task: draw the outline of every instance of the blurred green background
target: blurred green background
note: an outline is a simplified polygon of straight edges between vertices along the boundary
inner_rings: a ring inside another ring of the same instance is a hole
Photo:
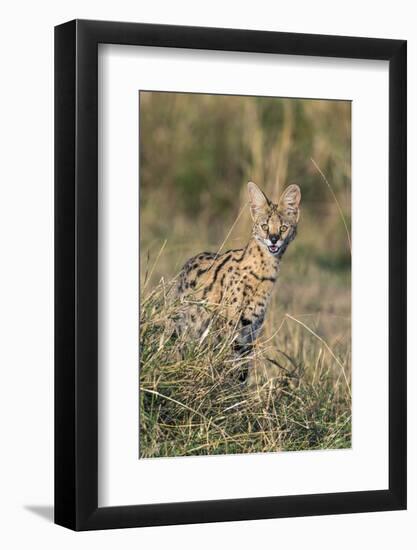
[[[275,202],[287,184],[298,183],[302,192],[301,214],[297,237],[284,256],[275,300],[271,306],[266,331],[272,330],[283,314],[289,313],[310,322],[312,327],[328,339],[330,344],[343,342],[350,348],[350,253],[349,239],[351,212],[351,103],[347,101],[315,100],[154,92],[140,92],[140,207],[141,277],[150,273],[149,288],[155,286],[162,277],[168,279],[177,274],[186,260],[202,250],[218,251],[243,246],[250,235],[251,223],[247,201],[246,182],[255,181]]]

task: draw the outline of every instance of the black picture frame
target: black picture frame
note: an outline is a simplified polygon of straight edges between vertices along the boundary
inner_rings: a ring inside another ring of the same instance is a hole
[[[395,510],[406,509],[406,41],[212,28],[205,28],[97,21],[74,20],[55,27],[55,523],[76,530],[86,530],[269,518]],[[328,494],[314,494],[112,507],[98,507],[98,284],[98,43],[166,47],[379,60],[388,60],[389,66],[389,489]]]

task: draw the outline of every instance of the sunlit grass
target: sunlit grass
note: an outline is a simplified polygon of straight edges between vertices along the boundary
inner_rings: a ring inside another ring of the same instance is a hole
[[[142,296],[140,351],[140,457],[145,458],[152,457],[348,448],[351,443],[350,352],[349,323],[344,319],[332,319],[330,332],[318,315],[303,315],[301,320],[275,310],[276,302],[272,305],[273,313],[268,319],[266,329],[250,357],[237,358],[232,351],[233,331],[221,330],[221,338],[215,325],[203,341],[194,341],[172,336],[172,320],[183,305],[169,300],[169,286],[163,280],[150,294]],[[239,373],[249,359],[253,362],[247,383],[242,385],[239,380]]]

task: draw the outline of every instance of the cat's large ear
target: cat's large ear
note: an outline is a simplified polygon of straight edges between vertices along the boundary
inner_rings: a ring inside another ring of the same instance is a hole
[[[301,192],[299,186],[294,183],[286,188],[281,197],[278,204],[278,208],[281,213],[287,218],[294,221],[294,223],[298,222],[299,216],[299,206],[301,199]]]
[[[269,202],[267,198],[264,194],[254,182],[248,182],[248,189],[251,213],[253,220],[256,220],[259,215],[267,209]]]

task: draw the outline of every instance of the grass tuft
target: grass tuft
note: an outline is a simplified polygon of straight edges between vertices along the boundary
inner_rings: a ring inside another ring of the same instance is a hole
[[[308,325],[290,316],[283,316],[278,329],[269,336],[260,339],[250,357],[238,358],[232,353],[233,330],[220,329],[213,323],[204,340],[194,341],[172,336],[172,321],[185,305],[167,300],[170,286],[163,281],[147,296],[142,296],[140,347],[140,458],[325,449],[348,448],[351,444],[351,408],[348,346],[339,344],[334,349]],[[243,385],[239,382],[239,374],[249,360],[253,361],[247,383]]]

